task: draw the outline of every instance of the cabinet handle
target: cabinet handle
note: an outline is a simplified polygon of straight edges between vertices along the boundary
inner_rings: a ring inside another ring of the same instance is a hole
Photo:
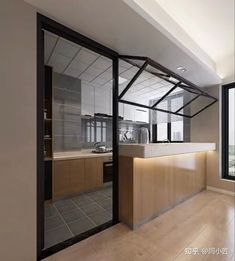
[[[137,111],[146,112],[147,112],[147,111],[140,109],[136,109]]]

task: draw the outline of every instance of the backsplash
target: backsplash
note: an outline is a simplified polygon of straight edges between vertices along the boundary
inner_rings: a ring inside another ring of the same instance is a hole
[[[101,143],[106,145],[107,148],[112,148],[112,118],[102,118],[96,117],[94,118],[82,119],[82,149],[87,149],[94,148],[94,144],[97,142],[101,142]]]
[[[119,122],[119,142],[122,143],[138,143],[139,137],[139,129],[142,127],[147,127],[149,130],[149,124],[138,124],[133,122],[123,121],[124,122]]]
[[[54,152],[77,150],[79,150],[82,148],[81,143],[81,85],[81,80],[68,76],[56,73],[53,73],[53,148]]]

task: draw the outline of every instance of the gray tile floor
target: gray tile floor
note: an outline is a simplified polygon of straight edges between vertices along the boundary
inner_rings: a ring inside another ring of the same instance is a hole
[[[96,191],[82,194],[78,196],[71,198],[58,201],[45,206],[45,248],[48,248],[63,241],[73,237],[99,225],[100,225],[112,219],[112,187],[108,186]]]

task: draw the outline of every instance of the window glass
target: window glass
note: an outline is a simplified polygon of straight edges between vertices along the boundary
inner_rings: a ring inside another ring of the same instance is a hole
[[[231,89],[229,89],[229,149],[229,175],[231,176],[235,176],[235,88]]]
[[[183,121],[175,121],[177,122],[172,122],[171,125],[171,141],[183,141]]]
[[[167,139],[167,123],[161,123],[157,125],[157,140],[159,141],[163,141]]]
[[[91,140],[90,138],[91,142],[92,142],[96,141],[94,139],[94,126],[92,126],[91,129]]]

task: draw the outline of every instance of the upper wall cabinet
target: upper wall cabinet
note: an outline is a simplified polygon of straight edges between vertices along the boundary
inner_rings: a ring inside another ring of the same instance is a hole
[[[82,84],[81,92],[81,109],[82,115],[89,115],[93,116],[95,111],[94,100],[95,95],[94,88],[91,86]]]
[[[82,115],[89,115],[93,116],[95,112],[96,113],[101,113],[109,115],[112,115],[112,90],[108,89],[100,88],[95,88],[91,86],[82,84],[81,107]]]
[[[122,104],[124,105],[123,108],[123,112],[124,120],[135,121],[135,107],[131,105],[127,104]]]
[[[119,103],[119,116],[123,117],[124,119],[124,104],[123,103]]]
[[[136,122],[149,123],[149,113],[148,109],[145,109],[130,105],[126,104],[119,103],[119,115],[122,116],[120,113],[122,113],[124,118],[124,120],[132,121]]]
[[[136,122],[140,122],[149,123],[149,113],[148,109],[146,109],[135,107],[135,120]]]
[[[99,88],[95,88],[95,113],[103,113],[109,115],[111,115],[111,106],[110,95],[110,91],[109,89]]]

